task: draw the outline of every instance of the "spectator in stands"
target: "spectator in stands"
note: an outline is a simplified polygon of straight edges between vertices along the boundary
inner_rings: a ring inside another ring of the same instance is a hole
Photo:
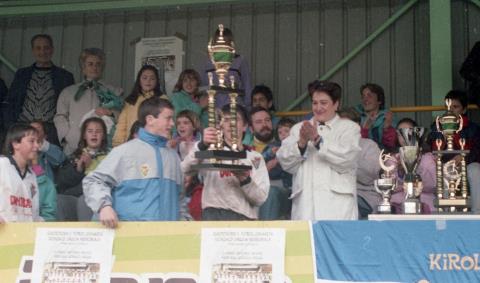
[[[39,189],[35,175],[32,171],[30,165],[31,161],[36,158],[39,145],[35,128],[25,124],[12,124],[7,133],[3,153],[6,156],[0,156],[0,194],[2,197],[0,204],[0,222],[17,222],[40,221],[43,219],[39,216]]]
[[[353,220],[358,218],[358,212],[356,194],[356,170],[360,149],[359,145],[360,135],[360,127],[353,122],[340,118],[336,113],[341,99],[341,87],[336,83],[317,80],[309,84],[308,88],[312,102],[313,119],[307,121],[303,121],[295,125],[292,129],[289,137],[285,139],[277,153],[277,158],[284,170],[293,174],[292,199],[292,220],[311,220],[338,219]]]
[[[103,120],[97,117],[91,117],[84,121],[81,127],[81,139],[76,150],[71,156],[68,162],[57,171],[57,177],[56,181],[59,193],[58,198],[58,219],[61,221],[74,221],[78,220],[83,221],[90,221],[94,213],[86,206],[83,193],[82,181],[84,177],[95,169],[106,156],[108,153],[107,128]]]
[[[273,104],[273,95],[271,90],[268,86],[262,85],[258,85],[253,88],[251,95],[252,97],[251,99],[252,103],[251,107],[253,108],[257,107],[261,107],[268,110],[270,113],[272,124],[273,129],[275,129],[279,120],[279,118],[274,115],[275,108]],[[253,136],[251,130],[251,128],[247,128],[243,143],[246,144],[253,144]]]
[[[426,152],[423,150],[416,172],[422,180],[423,188],[420,198],[421,206],[421,212],[424,214],[429,214],[436,211],[434,204],[436,189],[436,166],[435,159],[431,152]],[[395,156],[397,161],[396,164],[396,170],[395,174],[397,179],[396,187],[392,195],[390,200],[393,209],[396,214],[404,213],[402,205],[404,202],[406,197],[406,193],[403,180],[405,173],[400,161],[397,147]],[[417,123],[413,120],[409,118],[402,118],[397,125],[397,129],[417,127]],[[399,147],[406,145],[404,139],[399,135],[397,135],[397,143]],[[422,149],[426,149],[423,145]]]
[[[61,165],[65,160],[67,158],[60,147],[49,142],[46,137],[44,123],[41,121],[33,121],[29,124],[37,130],[40,147],[38,153],[38,165],[40,165],[45,173],[45,174],[50,180],[55,181],[54,173],[54,169]]]
[[[276,152],[280,146],[281,142],[275,140],[271,116],[270,112],[265,108],[257,106],[252,108],[250,115],[250,126],[254,136],[253,146],[254,150],[262,154],[265,160],[267,169],[269,174],[270,184],[270,188],[268,197],[264,204],[260,207],[259,216],[259,220],[272,220],[289,219],[291,208],[291,201],[289,198],[291,191],[290,187],[284,185],[282,178],[291,175],[283,170],[276,157]]]
[[[241,56],[237,51],[234,55],[233,61],[225,77],[225,84],[227,87],[231,87],[230,77],[233,76],[236,88],[242,91],[245,95],[239,97],[239,104],[249,108],[251,104],[251,97],[252,87],[250,69],[245,57]],[[215,72],[215,67],[209,57],[200,74],[203,87],[209,85],[209,80],[208,73],[212,73],[213,77],[213,85],[219,85],[218,78]],[[221,109],[224,105],[229,104],[229,98],[228,93],[223,92],[219,92],[216,97],[216,108]],[[223,35],[225,41],[229,43],[234,41],[233,32],[228,28],[224,28]],[[218,38],[221,30],[217,29],[214,36],[214,40]]]
[[[460,74],[469,84],[469,92],[471,101],[475,103],[480,107],[480,41],[477,41],[465,60],[462,65],[460,70]]]
[[[452,90],[445,95],[445,99],[451,99],[451,110],[454,114],[462,116],[462,129],[458,134],[454,134],[453,138],[454,148],[457,149],[461,149],[459,142],[460,138],[465,139],[465,149],[470,151],[466,158],[467,166],[467,176],[470,189],[471,203],[471,209],[473,213],[480,214],[480,130],[480,126],[469,119],[467,115],[468,100],[466,91]],[[429,136],[429,143],[433,149],[437,149],[435,143],[436,139],[440,139],[444,141],[443,144],[445,148],[445,139],[441,133],[437,131],[435,123],[431,126],[431,132]],[[459,164],[461,160],[461,155],[449,156],[449,158],[454,158],[457,164]]]
[[[93,212],[98,213],[99,220],[107,227],[116,227],[119,220],[132,221],[172,221],[180,219],[180,196],[183,179],[180,168],[180,161],[175,151],[167,146],[167,141],[174,124],[173,118],[174,112],[173,105],[168,101],[155,96],[141,103],[138,113],[138,119],[143,127],[139,129],[138,137],[113,149],[96,169],[85,177],[83,181],[83,188],[86,202]]]
[[[37,34],[31,38],[32,53],[35,59],[35,63],[31,66],[19,69],[15,74],[6,100],[7,104],[3,112],[4,116],[4,120],[7,126],[18,121],[21,122],[29,123],[35,120],[39,120],[44,122],[47,138],[50,143],[59,144],[59,142],[53,120],[56,113],[57,103],[59,95],[64,88],[74,84],[74,79],[71,73],[53,64],[51,60],[54,50],[53,41],[50,35],[46,34]]]
[[[253,88],[251,95],[252,107],[252,108],[257,107],[262,107],[268,110],[270,113],[272,117],[272,124],[275,129],[280,119],[274,115],[275,108],[273,98],[273,94],[271,90],[268,86],[264,85],[258,85]]]
[[[237,133],[238,137],[237,144],[239,151],[246,151],[246,158],[239,161],[241,164],[250,165],[253,169],[246,171],[202,171],[198,174],[204,179],[204,186],[202,198],[202,220],[249,220],[258,219],[258,211],[260,206],[264,203],[267,198],[270,184],[267,171],[264,160],[260,154],[244,146],[241,142],[248,123],[245,108],[239,105],[237,109]],[[190,175],[198,173],[196,171],[192,169],[192,165],[196,164],[200,161],[195,158],[195,152],[205,150],[207,150],[209,145],[217,142],[217,129],[212,127],[204,129],[202,139],[187,156],[182,163],[182,171],[186,174]],[[224,134],[224,150],[232,148],[232,135],[230,131],[230,119],[235,119],[230,114],[230,105],[225,105],[222,109],[223,118],[220,126]]]
[[[55,186],[51,178],[47,176],[45,171],[42,166],[38,162],[38,158],[36,158],[31,161],[31,167],[33,172],[35,173],[38,186],[39,198],[39,214],[41,218],[46,221],[55,221],[57,213],[57,194]],[[42,144],[42,140],[38,138],[38,144],[41,145]]]
[[[179,155],[181,160],[183,160],[193,147],[195,143],[201,140],[201,133],[202,129],[199,118],[195,112],[188,110],[183,110],[177,114],[176,119],[176,132],[173,139],[175,147]]]
[[[385,109],[385,97],[383,88],[377,84],[367,83],[361,87],[361,104],[356,106],[356,110],[361,114],[361,134],[363,138],[369,138],[375,141],[379,145],[380,149],[385,149],[389,152],[395,148],[396,135],[395,128],[392,126],[394,121],[393,117],[393,113]]]
[[[113,138],[112,145],[117,146],[127,141],[128,139],[128,134],[134,122],[137,121],[139,105],[145,100],[151,97],[156,96],[162,97],[168,99],[166,95],[162,94],[160,88],[158,71],[155,66],[148,65],[144,65],[139,71],[132,91],[129,96],[125,100],[125,104],[120,114],[116,127],[115,134]]]
[[[181,73],[175,86],[171,97],[171,101],[175,108],[175,118],[182,110],[188,110],[192,111],[198,115],[200,119],[202,127],[207,127],[208,123],[208,114],[207,109],[208,103],[208,99],[199,99],[199,92],[198,88],[201,82],[200,75],[195,70],[191,69],[186,69]]]
[[[360,218],[367,218],[369,214],[376,213],[379,205],[382,199],[382,197],[376,190],[374,186],[374,181],[379,178],[380,168],[379,160],[380,150],[377,144],[373,140],[366,138],[361,138],[359,143],[361,151],[358,161],[357,168],[356,182],[357,190],[357,200],[359,208],[359,214]],[[353,108],[344,108],[337,113],[342,118],[348,119],[360,125],[360,114]]]
[[[113,117],[122,109],[121,89],[113,87],[103,82],[101,78],[105,63],[105,54],[102,49],[94,48],[86,48],[80,53],[79,63],[84,77],[84,81],[66,88],[61,92],[57,105],[57,113],[55,116],[54,121],[58,132],[58,136],[64,148],[64,152],[68,155],[72,154],[78,144],[80,137],[80,133],[79,129],[84,120],[90,117],[95,116],[102,118],[107,125],[107,133],[112,122]]]

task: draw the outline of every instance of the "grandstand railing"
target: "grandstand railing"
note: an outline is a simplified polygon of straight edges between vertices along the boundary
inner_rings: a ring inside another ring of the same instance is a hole
[[[425,112],[442,111],[446,110],[446,106],[402,106],[398,107],[394,107],[388,109],[394,113],[407,112]],[[295,111],[277,112],[276,111],[275,115],[281,117],[290,117],[303,116],[308,114],[312,111],[310,110],[299,110]],[[472,104],[468,106],[469,111],[470,110],[479,110],[479,106]]]

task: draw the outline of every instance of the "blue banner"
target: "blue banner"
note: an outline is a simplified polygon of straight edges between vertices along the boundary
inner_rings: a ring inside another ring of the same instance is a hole
[[[331,280],[354,282],[416,282],[426,280],[422,282],[480,282],[480,221],[452,221],[320,221],[312,224],[317,274],[317,280],[325,282]]]

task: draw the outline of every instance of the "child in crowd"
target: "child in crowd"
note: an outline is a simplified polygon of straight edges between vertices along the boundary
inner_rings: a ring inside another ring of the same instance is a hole
[[[44,169],[38,162],[40,158],[36,158],[32,160],[31,165],[32,170],[35,174],[39,190],[39,213],[42,218],[46,221],[55,221],[57,213],[57,194],[56,190],[55,185],[52,180],[46,173]],[[39,145],[41,145],[42,140],[38,140]]]
[[[14,124],[8,129],[6,137],[3,152],[6,155],[0,157],[0,196],[0,222],[18,222],[39,221],[43,220],[39,214],[39,189],[35,174],[31,171],[30,162],[36,158],[39,147],[37,130],[29,125],[23,124]]]
[[[176,131],[173,142],[176,146],[177,152],[182,161],[192,149],[196,142],[198,142],[201,138],[201,129],[200,121],[197,114],[190,110],[184,110],[179,112],[176,118]],[[184,205],[188,205],[190,213],[195,220],[201,220],[201,209],[199,210],[201,203],[201,193],[203,189],[203,186],[197,176],[190,176],[184,175],[184,188],[185,192]]]
[[[206,127],[208,123],[208,113],[204,110],[208,104],[208,99],[200,99],[198,88],[201,82],[200,75],[195,70],[191,69],[186,69],[181,73],[173,91],[174,91],[171,97],[171,101],[174,106],[175,110],[175,117],[180,112],[184,110],[190,110],[197,114],[200,118],[203,127]]]
[[[182,161],[192,148],[196,142],[200,140],[201,136],[201,129],[200,121],[197,114],[195,112],[188,110],[183,110],[177,114],[176,121],[176,133],[174,138],[177,150]]]
[[[279,140],[277,142],[269,144],[263,151],[262,154],[266,163],[269,174],[270,180],[277,180],[281,179],[283,184],[283,188],[290,188],[292,185],[292,174],[288,173],[282,169],[278,162],[271,163],[270,161],[276,159],[276,153],[281,145],[281,142],[290,135],[290,130],[296,122],[291,119],[287,118],[283,118],[278,121],[277,127],[277,132]]]
[[[86,202],[93,211],[98,212],[98,218],[106,226],[112,228],[116,227],[119,221],[175,221],[180,219],[182,211],[180,209],[180,195],[182,191],[182,177],[179,158],[175,151],[167,146],[167,142],[174,124],[173,116],[174,112],[173,105],[168,101],[155,96],[142,102],[138,110],[141,127],[138,132],[138,137],[113,149],[96,169],[85,177],[83,184]]]
[[[41,166],[46,176],[55,183],[54,174],[54,169],[61,165],[67,157],[66,156],[60,147],[47,141],[45,131],[44,122],[37,120],[30,123],[30,125],[36,129],[38,133],[38,138],[40,147],[39,149],[37,161],[39,166]]]
[[[140,70],[137,75],[136,81],[131,93],[125,100],[126,102],[120,115],[116,127],[116,131],[112,143],[113,147],[120,145],[128,140],[128,134],[132,126],[137,119],[139,105],[145,100],[151,97],[156,96],[167,98],[161,91],[160,87],[158,70],[154,66],[148,65],[144,65]]]
[[[72,220],[89,221],[94,213],[86,206],[83,195],[82,181],[85,176],[96,168],[101,161],[105,158],[108,152],[107,131],[106,126],[102,119],[95,117],[91,117],[82,124],[81,131],[81,138],[78,147],[71,157],[70,161],[57,175],[57,183],[59,192],[58,201],[58,216],[59,220]]]
[[[421,207],[421,212],[424,214],[430,214],[436,211],[434,203],[436,188],[436,166],[435,159],[431,152],[422,152],[416,171],[416,173],[420,176],[423,187],[420,197]],[[398,214],[404,213],[402,205],[406,197],[406,193],[403,186],[404,182],[405,173],[400,160],[398,152],[395,156],[397,160],[395,176],[397,177],[397,181],[395,190],[391,197],[390,201],[395,213]],[[417,127],[417,123],[413,120],[409,118],[402,118],[397,125],[397,129]],[[397,133],[397,142],[399,147],[407,145],[402,137]],[[424,144],[419,146],[424,147]]]

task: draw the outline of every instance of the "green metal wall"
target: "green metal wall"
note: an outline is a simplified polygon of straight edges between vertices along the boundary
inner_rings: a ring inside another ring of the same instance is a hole
[[[220,4],[205,6],[179,6],[171,8],[155,8],[123,12],[95,12],[54,15],[0,18],[0,53],[16,66],[24,66],[32,63],[29,41],[32,35],[41,32],[50,33],[54,39],[55,49],[54,62],[71,70],[79,80],[78,54],[82,48],[94,46],[104,48],[107,54],[106,80],[129,91],[133,85],[134,43],[138,37],[170,36],[179,33],[185,35],[185,67],[200,68],[205,59],[208,39],[218,23],[223,23],[233,29],[238,51],[247,57],[250,62],[254,83],[263,83],[272,87],[276,96],[277,109],[284,108],[305,91],[306,84],[326,72],[384,22],[388,17],[405,4],[407,0],[324,0],[318,1],[304,0],[266,1],[258,3]],[[367,81],[377,83],[385,87],[388,106],[431,105],[430,75],[429,6],[427,0],[420,1],[332,78],[344,87],[344,105],[359,103],[359,86]],[[453,0],[452,5],[452,38],[453,82],[455,87],[464,87],[463,83],[458,74],[458,68],[469,49],[480,37],[480,8],[464,0]],[[14,74],[4,66],[0,64],[0,75],[9,84]],[[429,113],[409,115],[424,123],[429,123],[431,118]]]

